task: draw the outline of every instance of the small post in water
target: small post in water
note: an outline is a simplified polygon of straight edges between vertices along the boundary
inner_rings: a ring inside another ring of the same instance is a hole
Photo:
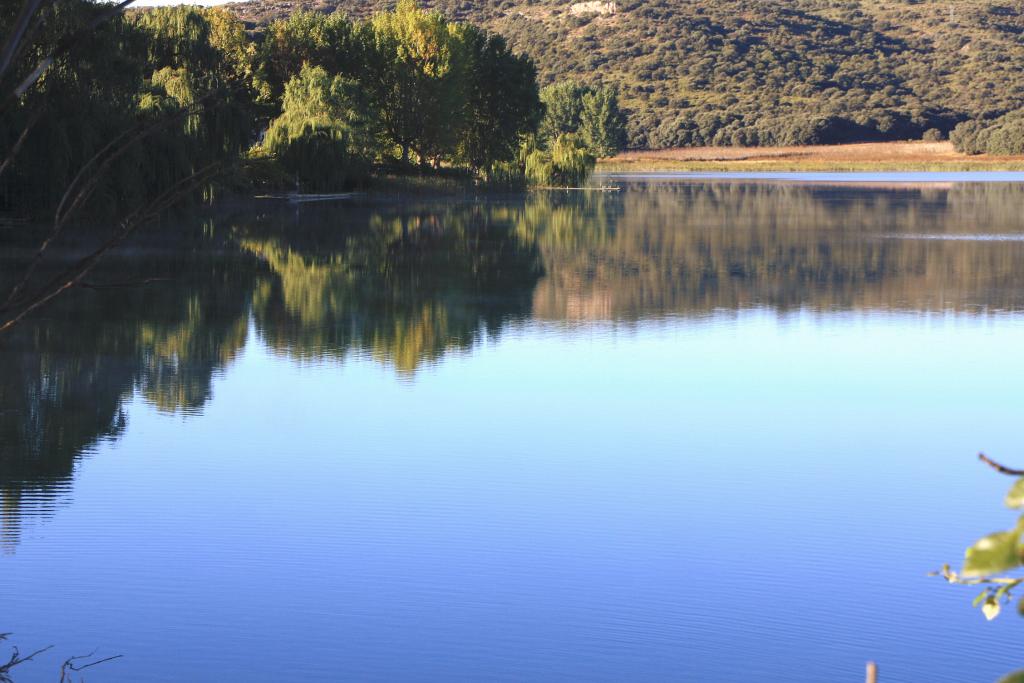
[[[878,668],[875,662],[869,661],[866,667],[866,683],[877,683],[878,677]]]

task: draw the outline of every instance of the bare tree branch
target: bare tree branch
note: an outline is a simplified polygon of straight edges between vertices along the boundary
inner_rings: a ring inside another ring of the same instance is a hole
[[[125,239],[139,227],[153,219],[203,183],[212,178],[219,169],[221,162],[215,162],[193,173],[174,184],[146,205],[129,214],[121,224],[120,228],[94,251],[63,272],[37,291],[7,309],[15,311],[0,325],[0,334],[6,332],[28,315],[67,290],[80,284],[85,277],[96,265],[105,254]]]
[[[64,661],[60,671],[60,683],[73,683],[72,674],[100,664],[121,658],[120,654],[81,664],[75,664],[75,662],[93,657],[94,653],[82,656],[73,656]],[[51,645],[25,656],[21,655],[17,647],[12,647],[12,655],[6,663],[0,664],[0,683],[13,683],[10,673],[13,668],[31,660],[35,657],[52,649]],[[7,640],[11,633],[0,633],[0,641]]]
[[[83,670],[103,663],[121,658],[124,656],[119,654],[79,665],[73,663],[79,660],[93,658],[94,652],[83,656],[74,656],[67,659],[62,665],[60,673],[59,683],[73,683],[72,673],[79,672]]]
[[[14,159],[20,151],[28,137],[29,132],[32,130],[41,117],[41,112],[35,112],[29,119],[21,133],[9,152],[7,156],[0,165],[0,177],[9,168]]]
[[[17,647],[12,647],[12,653],[10,658],[6,663],[0,664],[0,683],[13,683],[9,672],[15,667],[26,662],[30,661],[35,657],[53,648],[53,645],[40,649],[23,657]],[[0,634],[0,640],[6,640],[10,633]]]
[[[978,456],[979,460],[980,460],[1001,473],[1011,476],[1024,476],[1024,470],[1009,468],[995,461],[988,457],[983,453],[979,453]]]
[[[79,286],[86,289],[99,290],[129,288],[139,287],[158,282],[167,282],[172,280],[169,278],[147,278],[145,279],[122,282],[101,284],[82,281]]]
[[[84,164],[66,189],[55,212],[53,225],[49,234],[40,245],[21,278],[11,290],[0,307],[0,312],[13,306],[18,297],[27,286],[49,247],[60,234],[70,218],[95,192],[105,173],[112,163],[129,151],[131,147],[153,134],[182,119],[200,112],[204,109],[206,101],[216,93],[210,92],[194,104],[156,122],[141,122],[119,134],[98,151]]]

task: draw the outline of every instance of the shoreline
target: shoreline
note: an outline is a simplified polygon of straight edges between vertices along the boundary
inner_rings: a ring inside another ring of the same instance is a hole
[[[630,151],[599,161],[596,170],[600,173],[657,171],[720,172],[831,172],[1024,171],[1024,156],[967,155],[956,152],[950,142],[906,142],[860,143],[837,145],[744,148],[740,147],[704,147]]]

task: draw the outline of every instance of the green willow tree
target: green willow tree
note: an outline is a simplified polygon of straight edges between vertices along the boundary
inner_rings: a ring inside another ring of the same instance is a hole
[[[252,51],[240,22],[222,9],[164,8],[108,18],[64,52],[59,48],[109,10],[106,6],[80,0],[56,0],[40,12],[38,29],[4,80],[7,86],[31,73],[47,54],[58,53],[33,88],[9,100],[0,112],[0,138],[8,152],[1,179],[4,208],[15,213],[46,214],[56,206],[85,167],[90,168],[90,201],[81,205],[82,215],[110,217],[129,212],[164,192],[170,185],[213,163],[235,161],[251,142],[254,133],[249,57]]]
[[[543,187],[570,187],[582,185],[595,167],[596,157],[582,144],[577,136],[572,134],[561,134],[542,147],[535,147],[528,150],[525,157],[525,172],[527,180],[532,184]]]
[[[164,185],[177,174],[218,162],[232,162],[243,155],[253,141],[258,93],[253,81],[256,55],[240,21],[221,7],[205,9],[180,6],[158,8],[134,14],[132,19],[147,35],[147,69],[154,69],[145,81],[139,107],[145,112],[179,112],[183,114],[184,124],[155,142],[151,150],[157,159],[174,159],[174,167],[160,179],[158,186]]]
[[[331,76],[322,68],[307,65],[285,85],[282,114],[271,123],[262,146],[266,152],[276,157],[287,172],[303,186],[318,189],[340,188],[353,179],[364,179],[369,170],[377,137],[373,121],[356,82],[338,75]]]
[[[624,117],[619,107],[615,91],[610,88],[592,88],[569,81],[547,87],[539,93],[546,112],[539,125],[539,134],[531,139],[524,150],[524,169],[527,180],[533,185],[563,187],[582,185],[593,170],[598,158],[612,156],[621,149],[625,141]]]
[[[378,13],[365,22],[352,22],[342,16],[300,12],[253,35],[226,9],[179,6],[140,10],[93,25],[105,9],[87,0],[52,0],[29,49],[6,79],[15,84],[32,72],[34,64],[82,27],[94,28],[88,39],[56,60],[36,87],[0,113],[0,140],[12,149],[0,178],[8,209],[46,212],[60,204],[69,184],[88,176],[92,213],[112,216],[142,205],[200,170],[215,166],[239,166],[252,149],[284,171],[267,177],[301,176],[306,184],[325,188],[366,176],[372,170],[444,169],[486,179],[522,177],[525,171],[524,142],[536,133],[544,113],[531,60],[513,53],[502,38],[419,7],[414,0],[400,0],[393,11]],[[574,160],[572,141],[587,141],[604,151],[612,145],[617,107],[611,94],[591,92],[577,103],[587,123],[570,138],[544,146],[544,153]],[[19,14],[8,8],[8,28],[19,26]],[[204,198],[211,198],[219,185],[203,182]],[[108,145],[125,131],[132,131],[116,149]]]
[[[51,57],[63,42],[103,15],[101,8],[86,2],[62,2],[45,5],[36,15],[37,30],[26,37],[1,81],[4,103],[0,113],[0,141],[4,156],[0,187],[0,198],[6,211],[22,214],[48,213],[58,202],[83,165],[133,121],[134,102],[143,74],[141,57],[146,36],[119,18],[99,24],[87,40],[77,41],[71,49]],[[146,191],[137,177],[103,183],[96,189],[107,197],[106,205],[123,204]],[[10,39],[16,28],[17,6],[6,2],[0,31]],[[19,96],[18,91],[47,60],[51,62],[36,82]]]
[[[83,282],[106,252],[141,226],[190,197],[212,197],[212,178],[236,164],[250,144],[254,133],[245,59],[247,40],[238,20],[220,10],[166,8],[125,16],[120,12],[128,3],[113,6],[80,0],[27,1],[17,13],[8,4],[0,15],[0,29],[5,36],[0,87],[6,98],[0,106],[0,140],[5,146],[0,171],[0,211],[49,222],[49,231],[9,292],[0,292],[0,332],[6,331],[36,309]],[[82,258],[43,277],[38,271],[48,249],[70,225],[102,219],[109,230]]]

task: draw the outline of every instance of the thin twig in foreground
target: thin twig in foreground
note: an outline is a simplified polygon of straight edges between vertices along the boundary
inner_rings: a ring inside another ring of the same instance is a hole
[[[9,672],[15,667],[26,662],[30,661],[35,657],[51,649],[53,645],[40,649],[25,656],[21,656],[17,647],[13,647],[11,657],[6,663],[0,664],[0,683],[13,683]],[[11,634],[1,634],[0,640],[4,640]]]
[[[74,656],[69,658],[62,664],[61,671],[60,683],[74,683],[71,674],[107,662],[124,657],[120,654],[108,657],[76,666],[74,662],[78,660],[87,659],[92,657],[94,652],[83,656]]]
[[[154,277],[139,280],[110,283],[95,283],[83,281],[79,283],[78,287],[95,290],[130,288],[145,286],[157,282],[166,282],[171,281],[171,278]]]
[[[983,453],[979,453],[978,456],[979,460],[980,460],[1001,473],[1011,476],[1024,476],[1024,470],[1009,468],[995,461],[988,457]]]
[[[6,309],[0,305],[0,314],[10,311],[6,320],[0,319],[0,334],[10,329],[33,311],[41,307],[63,292],[79,284],[102,257],[107,252],[125,239],[140,226],[156,218],[159,214],[173,205],[183,196],[214,176],[221,166],[220,162],[215,162],[178,181],[146,206],[138,209],[125,218],[120,229],[94,251],[58,276],[31,296]]]

